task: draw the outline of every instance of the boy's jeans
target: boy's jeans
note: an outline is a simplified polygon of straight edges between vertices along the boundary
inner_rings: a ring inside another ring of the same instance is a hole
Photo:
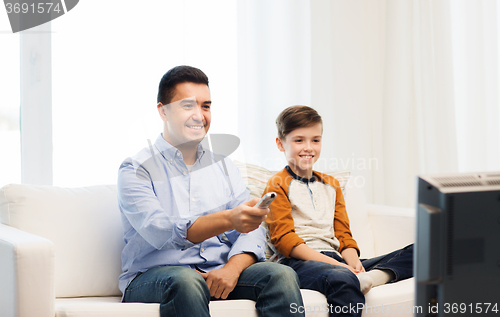
[[[361,316],[362,308],[365,302],[364,296],[360,290],[359,280],[351,271],[346,268],[322,262],[314,261],[304,261],[291,258],[289,259],[284,259],[281,263],[289,266],[295,270],[299,276],[301,288],[315,290],[320,292],[326,296],[329,307],[330,316]],[[369,259],[361,260],[366,271],[374,269],[387,269],[394,272],[396,278],[389,283],[412,277],[413,273],[413,244],[404,248],[385,255]],[[345,263],[343,259],[334,252],[322,252],[322,253],[339,261]]]
[[[205,317],[210,317],[208,306],[210,300],[217,300],[210,297],[210,292],[206,283],[202,276],[194,270],[189,268],[176,266],[165,266],[153,268],[137,276],[130,284],[125,291],[124,302],[160,303],[160,317],[190,316]],[[295,272],[288,267],[274,263],[261,263],[251,265],[243,271],[234,290],[229,294],[228,299],[248,299],[256,301],[256,307],[260,316],[305,316],[300,313],[291,314],[291,305],[303,306],[298,279]]]

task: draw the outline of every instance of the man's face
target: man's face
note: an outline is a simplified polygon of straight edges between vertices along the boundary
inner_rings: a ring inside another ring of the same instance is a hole
[[[299,176],[306,178],[312,178],[312,173],[313,165],[319,158],[321,150],[322,124],[319,123],[309,127],[299,128],[289,133],[284,140],[277,138],[277,144],[280,151],[284,152],[287,162],[291,169]]]
[[[165,140],[174,146],[178,146],[195,141],[198,143],[204,138],[209,129],[211,120],[211,99],[209,89],[207,85],[188,82],[176,84],[175,93],[169,105],[165,106],[158,104],[158,109],[162,118],[165,123],[164,136]]]

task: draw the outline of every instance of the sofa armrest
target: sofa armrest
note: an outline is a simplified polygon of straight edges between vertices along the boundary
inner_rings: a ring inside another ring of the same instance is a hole
[[[5,317],[30,317],[34,316],[47,317],[55,317],[54,265],[54,244],[49,240],[0,223],[0,273],[0,316]]]
[[[381,205],[367,204],[368,215],[371,223],[373,232],[375,249],[375,255],[377,256],[385,254],[407,246],[415,241],[415,209],[411,208],[394,207]]]

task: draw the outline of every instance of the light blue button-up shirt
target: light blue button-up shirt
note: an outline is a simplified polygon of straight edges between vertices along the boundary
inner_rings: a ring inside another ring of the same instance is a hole
[[[232,230],[195,244],[186,239],[187,231],[198,217],[223,210],[231,209],[250,199],[249,193],[242,180],[238,169],[228,157],[224,158],[209,151],[207,146],[198,145],[197,159],[190,173],[183,159],[182,153],[163,139],[161,134],[153,145],[144,149],[134,156],[125,160],[119,168],[118,181],[118,200],[124,231],[125,246],[122,253],[122,273],[119,278],[119,288],[123,293],[131,281],[139,272],[143,272],[153,267],[169,265],[196,268],[207,272],[224,266],[232,256],[243,253],[253,253],[260,262],[265,260],[265,230],[262,226],[246,235]]]

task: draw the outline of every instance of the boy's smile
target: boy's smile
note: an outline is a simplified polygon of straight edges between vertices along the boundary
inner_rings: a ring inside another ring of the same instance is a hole
[[[321,150],[322,124],[319,123],[312,126],[299,128],[294,130],[285,136],[284,140],[278,137],[276,140],[278,148],[284,153],[288,164],[293,171],[299,176],[308,179],[312,177],[313,164],[318,160]]]

